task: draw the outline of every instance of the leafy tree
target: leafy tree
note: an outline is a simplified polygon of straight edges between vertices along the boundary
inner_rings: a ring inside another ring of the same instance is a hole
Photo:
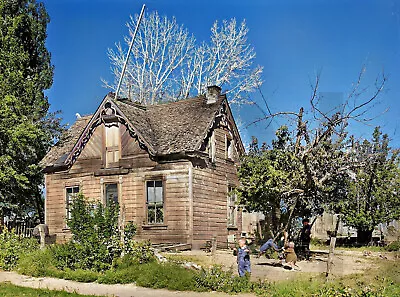
[[[277,139],[272,142],[272,148],[265,145],[259,147],[257,139],[253,138],[253,142],[248,153],[243,159],[238,172],[241,183],[241,187],[238,190],[241,203],[245,205],[247,210],[261,212],[266,215],[266,226],[271,236],[275,236],[278,231],[282,230],[289,220],[290,213],[294,198],[291,193],[292,189],[304,189],[304,184],[301,179],[303,169],[302,165],[295,156],[293,150],[293,142],[290,137],[287,126],[282,126],[276,133]],[[297,208],[294,215],[302,215],[306,209]]]
[[[358,242],[362,243],[366,243],[371,240],[372,232],[379,223],[387,223],[400,218],[400,198],[399,194],[400,188],[400,160],[398,151],[392,151],[389,146],[389,138],[387,134],[382,134],[378,126],[373,133],[371,141],[366,140],[354,144],[354,157],[363,165],[354,169],[354,173],[353,178],[347,180],[348,188],[348,193],[346,199],[340,201],[339,206],[336,211],[343,214],[343,218],[347,225],[357,228]]]
[[[147,13],[143,18],[133,46],[131,55],[122,85],[121,94],[143,104],[152,104],[162,101],[166,101],[181,99],[205,93],[207,85],[219,85],[229,94],[229,98],[235,102],[242,102],[247,99],[247,93],[253,91],[262,84],[261,77],[262,67],[252,67],[256,55],[254,49],[248,44],[247,37],[248,29],[244,20],[239,26],[234,18],[229,21],[215,22],[211,29],[211,37],[209,42],[197,43],[194,37],[182,26],[177,23],[175,18],[160,17],[157,12]],[[115,78],[113,84],[104,83],[115,90],[126,57],[126,53],[121,44],[117,44],[115,50],[109,48],[109,56]],[[134,16],[127,25],[132,34],[138,21],[138,16]],[[125,37],[125,41],[128,45],[131,41],[131,37]]]
[[[271,146],[263,145],[259,147],[256,139],[254,139],[248,154],[242,160],[239,170],[239,177],[242,185],[238,190],[241,201],[249,211],[260,211],[266,216],[267,229],[272,236],[276,236],[278,232],[284,230],[289,231],[295,218],[322,214],[328,202],[335,196],[339,195],[339,189],[343,190],[341,185],[333,180],[320,185],[310,182],[307,178],[310,170],[306,167],[312,161],[302,162],[300,155],[296,154],[296,142],[286,126],[282,126],[276,132],[276,137]],[[314,170],[322,171],[330,161],[334,161],[335,154],[332,154],[330,159],[325,161],[319,160],[322,153],[327,154],[328,148],[320,148],[312,162]]]
[[[366,68],[363,68],[356,82],[344,102],[328,112],[321,111],[318,104],[322,98],[318,95],[319,81],[319,75],[312,89],[309,112],[305,112],[302,106],[298,112],[283,112],[271,113],[267,106],[268,112],[263,111],[264,117],[253,122],[254,123],[280,116],[294,117],[295,123],[291,128],[278,131],[278,139],[274,142],[270,151],[261,152],[261,157],[250,153],[245,158],[241,166],[241,182],[243,186],[239,191],[245,205],[256,210],[269,210],[266,206],[274,204],[277,210],[280,205],[281,218],[286,218],[284,224],[278,219],[279,224],[283,230],[287,230],[295,214],[309,215],[314,214],[320,214],[326,210],[332,210],[339,202],[347,197],[347,179],[354,174],[352,169],[361,167],[364,162],[355,157],[352,149],[354,138],[348,136],[347,128],[351,120],[362,122],[369,121],[364,117],[382,91],[387,80],[384,76],[378,77],[375,83],[375,89],[371,89],[370,94],[366,93],[366,88],[362,87],[361,80]],[[275,222],[274,231],[279,231]],[[285,145],[289,139],[289,145]]]
[[[4,0],[0,3],[1,20],[0,25],[0,110],[1,114],[0,121],[0,211],[2,215],[13,214],[22,215],[35,210],[43,221],[43,204],[41,187],[43,183],[43,177],[39,163],[60,132],[59,119],[48,112],[49,106],[48,100],[43,91],[52,85],[53,67],[50,62],[50,55],[45,46],[47,25],[50,20],[43,4],[32,0],[22,0],[18,1]]]

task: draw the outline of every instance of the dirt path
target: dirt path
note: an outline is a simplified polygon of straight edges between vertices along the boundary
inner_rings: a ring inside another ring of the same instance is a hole
[[[0,282],[8,282],[18,286],[56,290],[62,290],[68,292],[74,292],[80,294],[99,296],[128,297],[152,297],[156,296],[163,297],[206,297],[210,296],[217,297],[228,297],[233,296],[228,294],[213,292],[208,293],[188,292],[182,292],[170,291],[162,289],[152,289],[140,287],[132,284],[120,285],[109,285],[93,283],[81,283],[67,280],[45,277],[41,278],[37,278],[20,275],[14,272],[6,272],[0,271]],[[235,295],[235,296],[246,297],[254,297],[254,295],[246,294]]]
[[[322,255],[311,261],[298,261],[299,271],[286,270],[280,265],[278,260],[268,259],[264,257],[258,258],[252,255],[251,260],[252,279],[255,280],[259,279],[273,281],[293,280],[301,276],[313,276],[326,272],[326,260],[327,255]],[[373,253],[373,255],[368,257],[363,256],[363,252],[341,251],[336,251],[334,258],[334,264],[332,274],[335,276],[343,276],[356,273],[360,273],[374,266],[372,259],[378,259],[378,253]],[[236,260],[231,251],[218,250],[214,257],[202,251],[190,251],[178,253],[168,253],[172,257],[185,258],[197,263],[205,267],[215,264],[221,265],[227,269],[231,269],[236,273],[237,267]]]

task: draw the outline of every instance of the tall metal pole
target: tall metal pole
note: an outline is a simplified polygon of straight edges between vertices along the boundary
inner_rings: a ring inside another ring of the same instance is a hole
[[[115,94],[115,99],[119,98],[118,97],[118,93],[119,93],[123,78],[127,65],[130,55],[134,42],[136,36],[142,19],[144,12],[145,8],[145,4],[143,4],[141,12],[137,22],[135,30],[133,35],[131,41],[128,51],[123,67],[119,81]]]

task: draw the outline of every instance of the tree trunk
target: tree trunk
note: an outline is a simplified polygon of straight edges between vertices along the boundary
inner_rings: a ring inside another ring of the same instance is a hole
[[[372,234],[373,230],[362,230],[358,229],[357,232],[357,243],[362,245],[366,245],[370,243],[372,239]]]
[[[0,209],[0,234],[3,230],[4,226],[4,214],[2,209]]]
[[[329,252],[328,257],[327,263],[326,280],[331,274],[331,272],[333,264],[334,251],[336,242],[336,238],[339,225],[340,221],[340,217],[338,216],[335,228],[335,230],[331,233],[330,244]]]
[[[34,202],[37,214],[40,221],[40,223],[45,223],[44,205],[44,202],[41,195],[39,194],[40,195],[35,195],[35,200]]]

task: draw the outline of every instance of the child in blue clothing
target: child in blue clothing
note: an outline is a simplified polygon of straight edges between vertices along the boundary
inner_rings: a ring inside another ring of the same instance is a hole
[[[237,250],[237,256],[238,272],[240,277],[246,276],[246,272],[251,273],[250,262],[250,251],[246,244],[246,239],[241,237],[238,241],[239,247]]]

